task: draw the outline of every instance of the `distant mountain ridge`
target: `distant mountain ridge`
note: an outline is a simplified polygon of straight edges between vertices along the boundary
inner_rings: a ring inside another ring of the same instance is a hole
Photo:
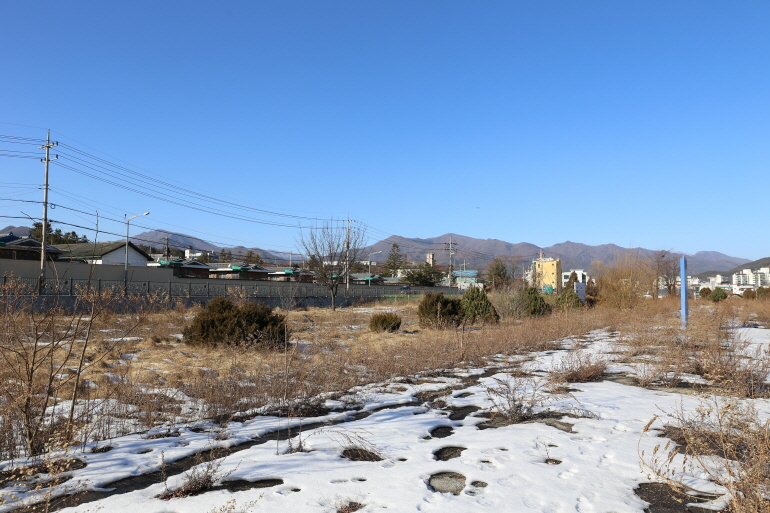
[[[170,247],[177,249],[191,249],[207,251],[219,251],[221,248],[196,237],[183,234],[173,233],[160,230],[154,230],[141,233],[137,235],[130,237],[130,240],[136,244],[152,245],[160,248],[165,246],[167,236]]]
[[[14,226],[10,225],[0,230],[2,234],[12,233],[17,236],[27,236],[30,232],[30,228],[25,226]]]
[[[727,271],[719,269],[711,269],[697,274],[698,278],[705,279],[716,274],[731,275],[737,273],[745,269],[749,269],[756,270],[763,267],[770,267],[770,257],[765,257],[758,260],[743,263]]]
[[[423,262],[429,252],[435,253],[437,263],[444,265],[448,264],[448,252],[445,248],[450,241],[456,243],[454,259],[455,267],[461,267],[464,261],[467,268],[482,269],[495,257],[520,257],[522,261],[529,261],[538,256],[541,250],[545,256],[561,259],[563,270],[576,269],[588,270],[594,261],[610,262],[630,249],[637,251],[644,258],[651,258],[658,251],[642,248],[626,248],[613,244],[606,244],[593,246],[570,241],[542,247],[526,242],[512,243],[496,239],[479,239],[456,234],[446,234],[436,237],[411,239],[393,235],[366,248],[366,253],[381,251],[376,257],[376,261],[385,262],[393,242],[397,243],[410,261]],[[708,270],[726,271],[749,263],[748,259],[734,257],[715,251],[700,251],[692,255],[687,255],[689,275]],[[671,253],[682,254],[675,251]]]
[[[292,254],[289,252],[277,252],[265,250],[258,248],[247,248],[243,246],[225,247],[220,247],[193,236],[183,234],[171,233],[159,230],[144,232],[129,238],[131,241],[137,244],[150,245],[160,250],[165,246],[167,236],[169,244],[172,248],[184,250],[189,249],[200,251],[218,252],[223,249],[230,252],[235,256],[240,255],[245,255],[249,251],[253,251],[261,256],[266,262],[287,263],[292,261]],[[302,261],[301,257],[294,252],[293,257],[293,261]]]
[[[484,269],[494,257],[518,257],[525,262],[537,257],[542,249],[545,256],[562,259],[563,270],[576,269],[588,270],[594,261],[610,262],[630,249],[636,250],[644,259],[653,256],[657,251],[641,248],[625,248],[614,244],[590,245],[568,241],[545,247],[526,242],[512,243],[497,239],[480,239],[457,234],[445,234],[437,237],[425,238],[409,238],[393,235],[362,250],[360,259],[364,261],[369,253],[379,251],[371,260],[382,263],[386,260],[393,242],[398,243],[403,253],[413,262],[424,262],[427,253],[435,253],[437,263],[444,265],[448,263],[447,243],[451,240],[456,244],[454,257],[455,267],[462,267],[463,262],[468,269]],[[756,268],[770,265],[770,257],[755,261],[731,256],[715,251],[700,251],[692,255],[686,255],[688,260],[688,275],[698,275],[712,273],[730,274],[747,267]],[[171,246],[178,249],[190,249],[220,252],[223,248],[193,236],[155,230],[140,233],[130,238],[133,243],[155,246],[158,250],[164,246],[167,236]],[[270,251],[259,248],[247,248],[243,246],[224,247],[234,255],[245,254],[250,250],[259,254],[268,262],[276,262],[282,265],[303,260],[302,256],[295,253]],[[7,226],[0,233],[12,232],[17,235],[28,235],[29,227]]]

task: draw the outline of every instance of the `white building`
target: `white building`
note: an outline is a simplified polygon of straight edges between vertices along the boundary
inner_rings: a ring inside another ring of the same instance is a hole
[[[762,287],[770,286],[770,267],[764,267],[752,273],[752,285],[757,288]]]
[[[736,286],[743,286],[752,284],[752,273],[751,269],[744,269],[739,272],[732,275],[732,284]]]
[[[577,276],[577,282],[587,284],[590,278],[588,274],[584,270],[580,269],[569,269],[571,270],[562,272],[562,288],[564,288],[569,280],[572,273],[575,272]]]
[[[136,266],[147,266],[148,262],[154,261],[150,256],[131,242],[129,242],[127,252],[125,242],[119,241],[117,242],[104,242],[98,243],[94,242],[71,244],[61,244],[57,247],[65,252],[58,258],[62,260],[79,261],[91,264],[102,265],[121,265]]]
[[[740,287],[744,289],[748,287],[753,288],[765,287],[770,286],[770,267],[763,267],[753,272],[751,269],[744,269],[739,272],[733,274],[731,278],[731,283],[734,288]]]

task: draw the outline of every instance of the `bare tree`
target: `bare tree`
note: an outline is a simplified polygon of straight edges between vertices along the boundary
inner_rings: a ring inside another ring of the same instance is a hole
[[[327,222],[320,227],[301,232],[298,243],[308,258],[310,269],[314,271],[316,281],[326,286],[331,295],[332,309],[336,309],[336,298],[339,286],[346,283],[351,271],[352,264],[357,261],[363,247],[365,236],[364,230],[358,227],[352,227],[348,228],[335,226]]]
[[[653,280],[653,296],[657,298],[661,286],[666,288],[668,295],[675,295],[677,281],[679,277],[679,270],[678,255],[668,250],[661,250],[653,253],[650,259],[649,265]]]

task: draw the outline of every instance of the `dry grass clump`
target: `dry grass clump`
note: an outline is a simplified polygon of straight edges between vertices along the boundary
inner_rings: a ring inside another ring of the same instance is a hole
[[[337,513],[353,513],[363,508],[366,505],[355,501],[349,501],[342,504],[337,507]]]
[[[391,312],[375,313],[370,320],[369,327],[372,332],[384,332],[382,331],[391,332],[398,331],[402,323],[401,317],[394,313]]]
[[[200,453],[196,456],[198,464],[186,472],[184,476],[184,481],[182,485],[172,490],[165,489],[164,492],[156,497],[162,500],[166,500],[197,495],[211,489],[217,481],[222,481],[236,470],[223,471],[221,467],[226,451],[222,450],[212,449],[204,454]],[[164,485],[168,482],[164,480]]]
[[[608,364],[607,359],[593,355],[583,348],[577,347],[570,350],[560,361],[553,370],[550,378],[552,382],[567,383],[574,383],[589,382],[598,380],[606,370]]]
[[[562,394],[554,393],[555,391],[551,384],[546,381],[527,376],[513,376],[506,379],[494,378],[496,385],[485,390],[492,404],[492,411],[494,415],[501,415],[511,423],[517,423],[535,417],[538,409],[561,398]]]
[[[729,510],[733,513],[764,513],[770,511],[770,501],[767,496],[770,491],[770,421],[761,419],[751,406],[744,403],[712,397],[703,401],[700,406],[693,411],[678,410],[670,414],[668,421],[674,424],[674,428],[667,428],[666,433],[675,434],[676,441],[657,445],[650,456],[640,451],[643,466],[652,477],[663,479],[680,490],[702,493],[706,490],[696,490],[683,483],[685,477],[694,473],[703,473],[713,482],[723,487],[728,493]],[[656,417],[645,428],[646,433],[657,419]]]

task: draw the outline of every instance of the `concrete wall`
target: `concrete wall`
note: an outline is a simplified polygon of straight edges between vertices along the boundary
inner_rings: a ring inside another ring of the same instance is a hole
[[[124,280],[124,267],[120,265],[95,265],[73,262],[47,262],[46,278],[72,279],[78,280],[85,279],[120,280]],[[40,261],[35,261],[0,259],[0,276],[7,276],[14,275],[26,278],[38,278],[40,270]],[[173,278],[173,270],[168,268],[154,268],[143,266],[129,267],[129,280],[154,281],[167,281]]]

